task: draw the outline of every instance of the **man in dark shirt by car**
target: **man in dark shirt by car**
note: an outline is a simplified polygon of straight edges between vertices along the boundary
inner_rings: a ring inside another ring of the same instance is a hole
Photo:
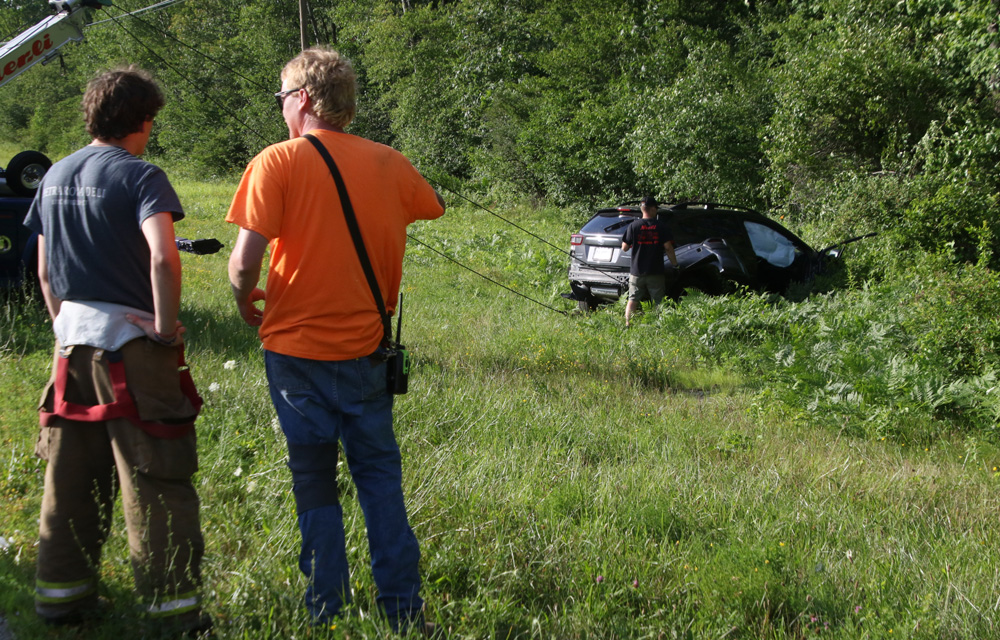
[[[622,250],[627,251],[634,248],[631,260],[628,299],[625,314],[626,328],[630,326],[630,318],[640,307],[640,301],[647,298],[651,299],[655,307],[666,294],[666,274],[663,259],[664,253],[668,256],[673,266],[678,266],[671,233],[665,222],[657,219],[658,203],[653,196],[645,196],[641,202],[642,217],[628,226],[623,237]]]

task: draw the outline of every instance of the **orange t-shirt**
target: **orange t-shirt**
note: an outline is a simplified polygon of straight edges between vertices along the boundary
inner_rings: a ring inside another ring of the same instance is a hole
[[[267,147],[249,163],[225,220],[258,233],[270,240],[270,261],[266,287],[266,298],[260,336],[265,348],[276,353],[318,360],[344,360],[367,356],[376,350],[384,334],[383,325],[348,229],[334,179],[322,157],[307,139],[297,138]],[[435,219],[444,213],[433,189],[403,155],[389,147],[353,135],[325,130],[311,131],[328,149],[343,177],[388,313],[393,315],[401,278],[407,225],[419,219]]]

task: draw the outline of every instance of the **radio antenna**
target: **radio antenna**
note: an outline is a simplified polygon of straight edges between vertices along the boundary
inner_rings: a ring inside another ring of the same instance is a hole
[[[397,319],[396,336],[395,341],[398,345],[401,340],[401,327],[403,312],[403,294],[404,293],[400,292],[397,310]]]

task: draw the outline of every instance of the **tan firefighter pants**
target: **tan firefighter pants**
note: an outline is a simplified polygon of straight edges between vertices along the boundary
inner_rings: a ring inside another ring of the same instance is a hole
[[[200,616],[200,563],[204,548],[199,523],[199,500],[190,478],[197,469],[196,441],[193,431],[180,438],[153,438],[125,418],[86,423],[54,418],[51,426],[42,426],[35,452],[48,462],[41,511],[36,583],[36,611],[45,618],[56,618],[96,605],[101,548],[108,536],[116,493],[121,492],[136,588],[150,614],[183,623]],[[65,393],[68,401],[89,405],[104,404],[114,400],[104,352],[90,347],[76,346],[69,353],[69,372]],[[176,373],[177,353],[140,338],[123,347],[128,381],[150,377],[150,368],[166,367]],[[51,390],[47,387],[42,405],[51,400]],[[174,390],[167,390],[166,397],[176,398]]]

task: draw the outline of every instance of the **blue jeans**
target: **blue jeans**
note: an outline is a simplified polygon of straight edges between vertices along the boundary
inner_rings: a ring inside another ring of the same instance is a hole
[[[392,395],[386,392],[386,363],[369,357],[345,361],[316,361],[264,351],[271,397],[288,444],[302,542],[299,567],[310,580],[305,602],[311,614],[321,622],[340,614],[342,606],[350,602],[350,578],[346,555],[342,509],[336,491],[337,442],[341,441],[366,524],[373,576],[379,593],[377,600],[390,620],[415,617],[421,609],[418,542],[408,522],[401,485],[401,457],[392,426]]]

